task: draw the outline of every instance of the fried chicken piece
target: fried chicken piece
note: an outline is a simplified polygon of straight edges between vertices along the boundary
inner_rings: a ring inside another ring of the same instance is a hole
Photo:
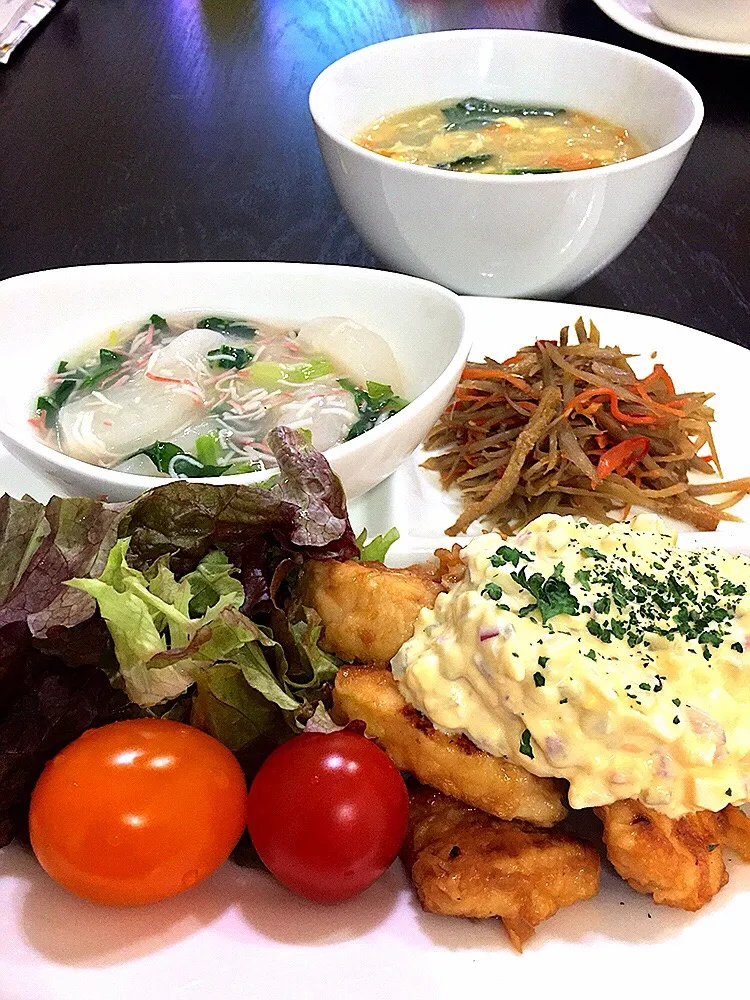
[[[502,819],[522,819],[539,826],[552,826],[566,815],[559,784],[551,779],[535,776],[513,763],[480,750],[465,737],[451,737],[435,729],[426,717],[407,704],[389,670],[361,667],[341,667],[337,674],[334,690],[334,710],[337,721],[363,720],[368,735],[375,738],[399,768],[409,772],[421,782]]]
[[[520,951],[538,924],[561,908],[596,895],[599,881],[599,857],[595,848],[558,831],[538,830],[522,824],[500,820],[427,788],[417,787],[410,792],[410,825],[401,856],[414,884],[422,909],[433,913],[477,918],[500,917],[514,947]]]
[[[716,840],[722,845],[733,851],[740,856],[743,861],[750,862],[750,818],[738,807],[731,805],[720,812],[714,814],[716,826]]]
[[[637,891],[653,895],[654,902],[691,911],[698,910],[728,882],[728,876],[720,848],[723,843],[737,850],[743,857],[750,856],[750,822],[739,810],[716,812],[700,811],[674,819],[646,807],[636,800],[625,800],[594,810],[604,824],[603,838],[609,859],[619,874]]]
[[[378,562],[308,560],[303,570],[296,596],[300,603],[315,610],[324,622],[320,645],[347,662],[372,662],[386,665],[406,640],[412,636],[417,618],[423,607],[432,607],[443,586],[428,575],[412,569],[391,569]]]
[[[463,577],[466,568],[460,559],[460,546],[456,544],[450,549],[438,549],[432,562],[403,569],[392,569],[378,562],[308,560],[303,570],[296,596],[300,603],[314,609],[323,621],[322,647],[348,662],[387,664],[406,640],[412,636],[419,613],[423,607],[432,607],[438,594],[448,590]]]

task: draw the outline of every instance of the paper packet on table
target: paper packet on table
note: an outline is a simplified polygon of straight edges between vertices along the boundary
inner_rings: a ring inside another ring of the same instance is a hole
[[[61,0],[0,0],[0,64],[7,63],[14,50],[18,45],[28,34]]]

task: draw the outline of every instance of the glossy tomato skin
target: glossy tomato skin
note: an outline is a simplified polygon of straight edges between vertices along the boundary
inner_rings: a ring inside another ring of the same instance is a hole
[[[384,752],[365,737],[346,731],[328,734],[301,734],[275,750],[260,769],[248,794],[248,830],[261,860],[286,888],[316,902],[338,902],[355,896],[372,884],[393,862],[405,837],[408,821],[408,793],[400,773]]]
[[[215,739],[194,728],[164,719],[122,721],[87,731],[48,763],[33,792],[29,817],[30,841],[40,863],[52,878],[77,895],[102,904],[122,906],[142,905],[179,893],[207,877],[226,860],[243,831],[246,796],[245,778],[233,754]]]

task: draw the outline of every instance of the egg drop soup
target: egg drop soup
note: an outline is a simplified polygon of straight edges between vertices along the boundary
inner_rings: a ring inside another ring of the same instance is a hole
[[[466,98],[455,102],[448,99],[383,116],[353,137],[356,143],[381,155],[403,162],[456,172],[511,175],[553,173],[597,167],[622,162],[646,151],[625,127],[583,111],[559,108],[518,105],[476,98]]]

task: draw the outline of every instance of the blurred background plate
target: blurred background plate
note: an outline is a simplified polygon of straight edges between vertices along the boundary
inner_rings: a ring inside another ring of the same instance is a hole
[[[750,42],[734,42],[694,37],[679,33],[664,26],[652,9],[648,0],[593,0],[600,10],[623,28],[651,41],[693,51],[740,57],[750,57]],[[722,0],[714,0],[719,5]]]

